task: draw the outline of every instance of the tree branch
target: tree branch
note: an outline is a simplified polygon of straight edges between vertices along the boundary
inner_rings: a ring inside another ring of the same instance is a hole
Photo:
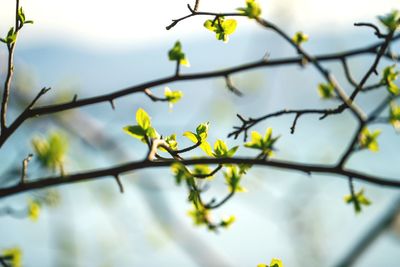
[[[175,163],[180,163],[185,165],[208,164],[247,164],[270,167],[285,170],[290,170],[303,172],[307,174],[313,173],[328,174],[334,174],[345,178],[349,177],[374,184],[389,187],[400,188],[400,180],[396,179],[389,179],[360,172],[346,169],[333,165],[304,164],[270,159],[268,160],[249,158],[236,157],[234,158],[200,158],[177,161],[148,161],[150,160],[135,161],[107,168],[94,170],[61,176],[57,176],[45,178],[39,178],[23,184],[19,184],[9,187],[0,189],[0,198],[36,189],[41,189],[53,186],[110,177],[115,178],[115,176],[141,169],[151,168],[166,167],[170,166]]]

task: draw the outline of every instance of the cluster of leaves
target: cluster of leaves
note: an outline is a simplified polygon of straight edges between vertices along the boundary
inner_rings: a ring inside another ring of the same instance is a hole
[[[207,204],[202,201],[201,194],[204,190],[201,186],[203,180],[209,180],[222,169],[223,175],[229,190],[226,200],[230,198],[237,192],[244,192],[245,188],[241,186],[240,182],[243,176],[252,166],[248,164],[224,164],[218,165],[215,169],[211,169],[207,164],[196,165],[191,169],[178,162],[182,158],[180,154],[190,151],[199,147],[207,156],[217,158],[232,158],[238,150],[239,146],[229,148],[223,140],[217,139],[212,148],[208,141],[209,122],[199,124],[194,132],[190,131],[183,132],[183,136],[190,140],[194,145],[182,150],[178,150],[177,134],[170,135],[165,138],[159,135],[155,129],[151,126],[151,121],[150,116],[141,108],[136,111],[136,119],[137,125],[123,127],[123,130],[130,135],[146,143],[151,151],[156,140],[163,140],[168,147],[162,146],[155,148],[162,152],[168,152],[176,162],[171,167],[173,174],[178,185],[185,184],[189,192],[188,199],[193,208],[188,214],[193,218],[195,225],[205,225],[209,229],[214,231],[221,227],[225,228],[231,225],[235,220],[233,216],[223,219],[218,223],[212,222],[211,210],[215,204],[215,200]],[[266,158],[271,156],[274,149],[274,145],[278,138],[272,136],[272,129],[268,128],[264,136],[256,132],[252,132],[252,140],[244,145],[246,147],[260,151],[259,158]],[[167,158],[156,155],[162,160]]]
[[[384,25],[386,26],[389,31],[393,31],[393,32],[399,28],[400,24],[400,11],[398,10],[393,10],[393,11],[383,16],[378,16],[379,21]]]
[[[149,139],[155,139],[159,137],[159,135],[155,129],[151,126],[151,119],[149,115],[142,109],[138,109],[136,113],[136,119],[137,125],[127,126],[124,127],[123,130],[130,135],[140,140],[145,143],[149,142]]]
[[[246,7],[237,8],[237,10],[241,12],[246,16],[251,19],[255,19],[259,17],[261,15],[262,11],[261,7],[257,1],[253,0],[246,0]]]
[[[173,91],[168,87],[166,87],[164,93],[164,95],[166,99],[169,103],[171,109],[173,106],[173,104],[177,103],[183,96],[183,95],[182,91],[176,90],[178,91]]]
[[[1,256],[3,259],[3,261],[7,262],[12,267],[21,267],[22,265],[22,253],[20,249],[21,248],[15,247],[3,250]]]
[[[395,66],[387,66],[383,71],[382,75],[381,84],[385,85],[387,86],[387,90],[392,94],[396,96],[397,95],[400,93],[400,89],[399,88],[396,84],[395,82],[398,77],[399,73],[398,71],[395,71]]]
[[[392,102],[390,103],[389,114],[389,122],[396,130],[400,130],[400,106],[395,103],[396,102]]]
[[[204,24],[204,27],[209,30],[215,33],[216,35],[216,39],[222,41],[226,43],[229,39],[229,35],[235,32],[237,25],[237,21],[233,19],[229,19],[225,20],[226,19],[222,16],[216,16],[214,20],[206,20]]]
[[[185,54],[182,50],[182,46],[180,42],[181,41],[176,41],[174,45],[171,50],[169,50],[168,54],[169,60],[173,61],[177,61],[180,65],[183,65],[189,67],[190,65],[189,61],[188,60],[185,55]]]
[[[62,175],[64,172],[64,168],[63,166],[66,152],[68,148],[68,143],[66,137],[62,134],[58,132],[52,132],[47,137],[37,137],[33,138],[32,143],[36,156],[40,163],[43,167],[48,168],[55,171],[58,167]]]
[[[258,264],[257,267],[283,267],[283,264],[281,260],[279,259],[273,258],[270,263],[269,265],[265,264],[261,263],[263,264]]]
[[[306,34],[300,31],[296,33],[292,39],[295,44],[299,46],[303,43],[308,41],[309,40],[309,36]]]
[[[360,213],[362,210],[362,205],[367,206],[371,205],[371,201],[364,195],[364,189],[362,189],[358,192],[353,194],[347,195],[344,197],[344,201],[348,204],[353,204],[354,208],[356,213]]]
[[[380,130],[376,130],[372,132],[367,128],[365,126],[361,132],[359,136],[359,145],[361,149],[368,149],[373,152],[377,152],[379,150],[379,146],[377,140],[377,139],[381,132]]]
[[[319,96],[323,99],[330,99],[336,97],[335,90],[334,86],[330,83],[320,83],[318,86],[318,92]]]
[[[25,15],[22,7],[21,6],[18,10],[18,20],[20,24],[19,26],[21,29],[23,25],[26,24],[31,24],[35,23],[31,20],[26,20],[26,16]]]
[[[6,37],[4,38],[0,38],[0,41],[8,45],[11,45],[15,43],[16,41],[17,36],[17,32],[14,29],[14,27],[11,27],[8,32]]]
[[[251,133],[251,141],[246,143],[245,144],[245,148],[246,147],[254,149],[261,150],[261,155],[260,153],[259,157],[265,158],[269,157],[273,155],[274,146],[275,142],[279,139],[279,135],[278,137],[272,137],[272,128],[267,128],[266,132],[263,138],[259,132],[253,131]]]
[[[218,15],[212,20],[206,20],[204,23],[204,27],[209,30],[216,34],[216,39],[222,41],[226,43],[229,39],[229,35],[233,34],[237,27],[237,21],[234,19],[225,19],[225,16]],[[246,6],[238,8],[237,9],[240,13],[246,16],[251,19],[257,19],[261,14],[261,8],[258,2],[254,0],[246,0]]]
[[[26,18],[22,7],[21,6],[18,10],[17,15],[17,20],[19,24],[20,25],[17,25],[18,28],[16,29],[13,27],[10,28],[5,38],[0,38],[0,42],[2,42],[8,45],[9,46],[13,45],[16,41],[17,37],[17,33],[19,29],[20,29],[26,24],[33,24],[33,21],[31,20],[26,20]]]

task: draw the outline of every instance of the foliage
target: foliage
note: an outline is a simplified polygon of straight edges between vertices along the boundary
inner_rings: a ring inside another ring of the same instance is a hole
[[[279,259],[273,258],[270,263],[269,265],[265,264],[258,264],[257,267],[284,267],[282,261]]]
[[[324,99],[330,99],[334,97],[335,97],[335,91],[334,86],[330,83],[320,83],[318,86],[318,92],[321,98]]]
[[[229,39],[229,35],[230,35],[235,32],[237,25],[237,21],[233,19],[229,19],[225,20],[226,19],[222,16],[216,16],[214,20],[206,20],[204,24],[204,27],[209,30],[215,33],[216,35],[216,39],[222,41],[226,43]]]
[[[347,195],[344,197],[344,201],[348,204],[353,204],[356,213],[360,213],[362,209],[362,205],[367,206],[371,205],[371,201],[364,195],[364,189],[361,189],[361,190],[353,195],[354,194]]]
[[[171,28],[181,21],[194,16],[209,16],[202,25],[214,34],[217,40],[228,42],[230,36],[235,33],[239,23],[233,17],[246,18],[268,30],[272,31],[291,45],[299,55],[295,58],[279,59],[272,62],[265,58],[254,62],[222,70],[187,75],[180,73],[180,66],[190,66],[181,42],[177,40],[167,54],[169,60],[176,63],[175,75],[139,85],[113,93],[78,100],[76,95],[71,102],[36,107],[37,101],[49,90],[44,87],[19,116],[9,124],[6,120],[14,69],[13,56],[19,32],[25,24],[32,24],[33,20],[27,20],[23,9],[17,0],[15,24],[0,41],[7,47],[9,57],[2,101],[0,147],[5,143],[26,120],[39,116],[64,111],[107,101],[114,108],[114,99],[128,94],[145,93],[151,100],[168,102],[171,107],[182,99],[183,92],[165,87],[163,98],[154,96],[148,87],[154,87],[171,82],[218,77],[225,79],[228,89],[234,92],[239,92],[232,81],[230,75],[257,67],[297,64],[305,65],[310,64],[320,73],[324,80],[319,83],[317,89],[319,96],[323,99],[333,100],[340,103],[335,106],[324,109],[286,109],[256,118],[246,118],[238,113],[241,125],[234,127],[234,132],[229,135],[237,138],[241,133],[244,137],[244,144],[232,145],[217,137],[212,147],[209,138],[209,122],[200,123],[193,131],[184,131],[182,135],[193,144],[182,148],[178,134],[162,135],[154,128],[149,114],[142,108],[136,109],[135,124],[122,127],[125,133],[143,142],[148,153],[145,159],[104,169],[84,172],[68,175],[64,172],[64,164],[67,156],[68,142],[65,135],[56,131],[50,132],[46,137],[38,136],[33,138],[31,143],[35,157],[42,168],[54,171],[59,168],[60,175],[50,178],[28,179],[28,165],[31,155],[23,159],[21,174],[16,184],[9,187],[0,188],[0,198],[17,193],[49,186],[108,176],[115,178],[122,193],[124,189],[119,176],[128,171],[145,168],[170,166],[176,184],[187,189],[187,200],[191,208],[188,213],[194,224],[216,233],[222,228],[228,228],[237,220],[234,215],[215,219],[212,211],[222,206],[238,193],[246,191],[243,178],[254,165],[270,166],[287,170],[297,170],[308,174],[317,173],[334,174],[348,178],[350,183],[350,194],[344,197],[345,202],[354,206],[355,213],[360,213],[363,207],[371,205],[372,201],[364,195],[364,188],[355,193],[353,179],[360,179],[380,185],[400,186],[398,181],[358,172],[349,171],[346,166],[350,157],[360,150],[369,150],[375,152],[379,150],[378,139],[382,130],[369,130],[372,123],[382,123],[391,124],[396,130],[400,130],[400,108],[397,102],[400,92],[397,79],[400,72],[396,70],[397,64],[388,65],[381,72],[377,84],[366,84],[372,74],[380,72],[378,66],[382,59],[397,61],[389,48],[393,42],[400,38],[394,34],[400,26],[400,12],[396,10],[377,18],[388,32],[383,35],[377,26],[369,23],[361,25],[371,27],[381,42],[374,46],[368,46],[364,49],[341,53],[316,57],[307,53],[302,46],[309,39],[308,35],[299,30],[292,37],[268,20],[262,18],[262,8],[256,0],[246,0],[244,7],[237,8],[235,13],[198,12],[198,0],[194,9],[189,6],[190,14],[174,21],[167,29]],[[290,114],[295,115],[291,129],[293,135],[299,118],[308,114],[319,114],[321,119],[348,111],[353,115],[358,124],[352,139],[342,153],[337,165],[315,165],[272,159],[276,144],[280,136],[274,136],[272,127],[268,127],[263,135],[256,131],[251,131],[250,140],[246,142],[247,135],[251,128],[265,120]],[[41,196],[29,198],[24,216],[36,222],[40,215],[42,206],[52,206],[58,203],[59,195],[48,192]],[[358,54],[373,54],[375,59],[359,83],[352,76],[346,62],[346,58]],[[386,100],[374,107],[372,112],[366,112],[355,101],[360,95],[379,88],[385,88]],[[348,83],[354,87],[350,95],[341,85],[331,72],[321,63],[325,60],[341,61]],[[224,179],[226,185],[225,194],[222,198],[207,199],[204,193],[218,175]],[[0,259],[8,262],[13,266],[21,266],[21,252],[17,247],[4,251]],[[240,146],[259,152],[256,156],[237,157],[236,154]],[[283,267],[282,260],[272,259],[269,265],[260,263],[258,267]],[[190,152],[194,154],[200,150],[202,152],[193,157],[185,157],[185,153]],[[389,117],[382,117],[381,112],[389,110]],[[7,209],[12,216],[12,209]]]
[[[368,128],[364,128],[361,132],[359,138],[359,142],[360,148],[364,149],[368,149],[373,152],[377,152],[379,150],[379,146],[377,140],[377,139],[381,132],[380,130],[375,130],[374,132],[370,132]]]
[[[22,254],[21,250],[17,247],[13,247],[15,248],[11,248],[3,250],[2,257],[7,258],[11,258],[8,261],[11,266],[12,267],[22,267]]]
[[[168,53],[169,60],[174,61],[178,61],[179,63],[180,64],[189,67],[190,65],[189,61],[188,60],[182,50],[182,46],[179,40],[174,45],[174,46]]]
[[[243,12],[244,15],[251,19],[254,19],[260,16],[262,11],[260,6],[258,2],[255,0],[246,0],[246,7],[242,8],[238,8],[237,10]]]
[[[63,173],[63,165],[65,157],[66,152],[68,147],[67,145],[67,141],[65,136],[58,132],[51,132],[47,138],[40,137],[36,137],[32,139],[32,144],[36,155],[42,166],[46,168],[52,169],[53,171],[57,168],[60,168],[61,173]]]
[[[301,31],[300,31],[296,33],[292,39],[295,44],[299,46],[303,43],[308,41],[309,40],[309,36]]]

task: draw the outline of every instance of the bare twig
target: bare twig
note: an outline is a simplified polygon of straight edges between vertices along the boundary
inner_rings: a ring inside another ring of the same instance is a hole
[[[33,155],[34,154],[30,154],[23,160],[22,165],[22,171],[20,183],[25,183],[26,178],[27,176],[27,172],[29,161],[32,159]]]

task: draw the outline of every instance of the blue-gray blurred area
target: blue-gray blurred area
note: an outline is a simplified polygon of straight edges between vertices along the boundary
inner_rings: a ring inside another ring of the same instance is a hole
[[[0,218],[0,248],[18,246],[22,249],[24,266],[255,266],[272,258],[281,258],[285,266],[335,266],[363,239],[387,217],[396,218],[395,205],[399,205],[400,191],[356,181],[356,189],[365,188],[365,193],[372,200],[372,205],[355,214],[353,207],[344,203],[343,196],[349,194],[347,180],[333,175],[306,175],[302,173],[255,166],[242,181],[248,192],[239,193],[229,202],[212,214],[216,218],[235,215],[237,220],[231,227],[216,234],[194,226],[186,211],[189,209],[186,188],[177,186],[169,168],[134,171],[121,177],[126,193],[120,195],[116,182],[112,178],[55,187],[61,202],[54,207],[44,207],[37,223],[5,216]],[[31,137],[47,134],[49,131],[59,130],[69,137],[69,150],[65,168],[68,174],[144,158],[147,153],[146,145],[122,132],[123,126],[135,124],[135,110],[143,107],[152,117],[152,124],[161,135],[176,133],[182,147],[190,144],[182,135],[185,131],[193,131],[199,123],[210,121],[210,140],[212,144],[218,138],[226,140],[230,146],[243,144],[242,135],[236,141],[225,137],[240,123],[235,114],[256,117],[282,109],[335,107],[338,102],[320,100],[316,88],[323,78],[310,64],[303,68],[297,65],[255,69],[231,76],[235,84],[245,94],[240,98],[226,88],[223,78],[178,82],[150,88],[155,95],[163,96],[164,87],[183,91],[184,98],[170,109],[166,103],[155,103],[142,93],[115,100],[115,111],[108,102],[65,112],[31,119],[18,130],[0,151],[0,177],[9,185],[17,182],[22,159],[32,152]],[[38,43],[34,47],[24,44],[16,50],[16,82],[12,95],[10,117],[15,117],[22,108],[43,86],[53,88],[41,101],[40,104],[73,100],[75,93],[78,99],[111,92],[175,73],[175,63],[168,61],[167,52],[178,37],[191,64],[190,68],[182,68],[183,73],[218,70],[257,60],[267,55],[271,59],[298,56],[295,51],[278,36],[256,26],[232,35],[227,44],[217,41],[210,31],[207,39],[172,35],[171,40],[153,42],[146,46],[134,46],[131,49],[103,49],[100,47],[79,46],[79,42],[54,42]],[[270,119],[253,128],[263,133],[268,126],[280,137],[274,158],[304,163],[335,163],[346,148],[355,130],[356,122],[349,112],[319,120],[317,115],[301,116],[294,135],[290,134],[293,115]],[[377,153],[365,151],[355,153],[347,167],[383,177],[399,178],[400,138],[390,125],[375,125],[371,128],[383,130],[379,139],[380,151]],[[358,258],[354,266],[400,266],[399,214],[397,219],[391,220]],[[350,27],[345,31],[309,32],[310,40],[303,47],[314,55],[361,47],[378,41],[370,30]],[[368,112],[388,94],[384,89],[361,95],[356,102]],[[368,69],[373,59],[372,55],[352,58],[349,62],[353,74],[358,81]],[[206,197],[220,199],[229,191],[221,174],[210,181]],[[24,207],[31,196],[40,192],[30,192],[0,200],[1,206]],[[352,88],[346,81],[340,63],[324,63],[336,76],[348,93]],[[29,179],[52,174],[39,168],[35,159],[29,165]],[[240,146],[239,155],[256,156],[253,151]],[[283,28],[291,34],[298,30],[294,25]],[[394,63],[384,60],[378,69]],[[368,83],[379,81],[380,77],[373,76]],[[200,26],[192,30],[202,32],[206,30]],[[189,156],[203,155],[199,150]],[[393,51],[399,51],[399,44],[392,47]]]

